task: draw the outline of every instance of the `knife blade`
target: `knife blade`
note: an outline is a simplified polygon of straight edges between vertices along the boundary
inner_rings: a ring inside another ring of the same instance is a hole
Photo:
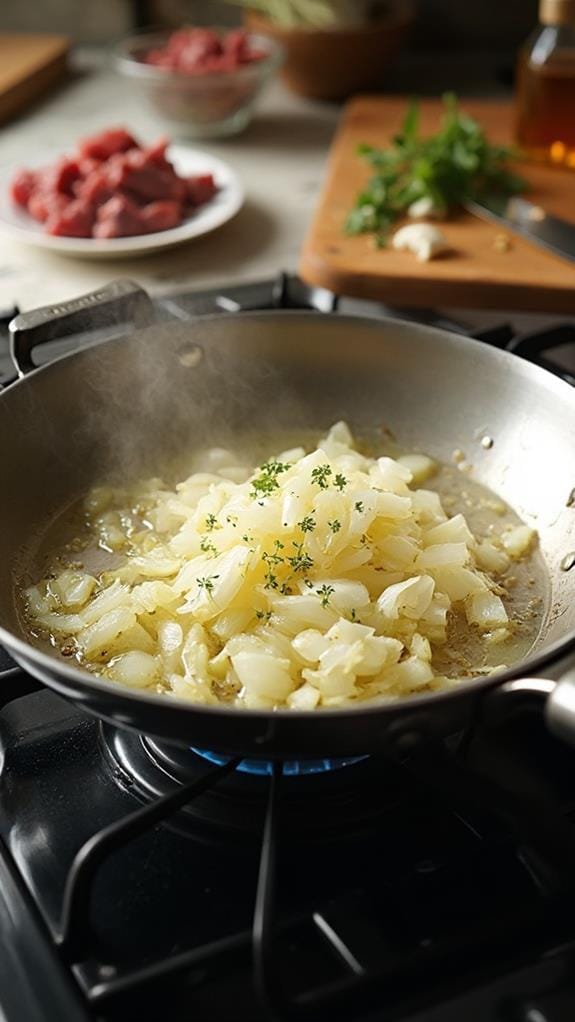
[[[488,196],[478,200],[469,200],[465,204],[468,211],[482,218],[500,223],[538,245],[551,251],[571,261],[575,261],[575,224],[550,215],[541,207],[519,197],[505,198]]]

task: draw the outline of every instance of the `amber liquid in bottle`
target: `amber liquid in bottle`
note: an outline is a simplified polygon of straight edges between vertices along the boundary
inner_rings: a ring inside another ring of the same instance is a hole
[[[520,53],[518,68],[518,109],[517,142],[530,156],[575,168],[575,60],[557,57],[554,61],[538,66],[533,65],[529,52]]]

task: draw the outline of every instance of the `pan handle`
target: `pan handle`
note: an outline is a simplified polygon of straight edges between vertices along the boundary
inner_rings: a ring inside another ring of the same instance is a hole
[[[552,690],[545,704],[545,717],[548,727],[555,735],[575,746],[575,667],[563,674]]]
[[[151,300],[146,291],[132,281],[116,280],[102,288],[66,302],[36,309],[17,315],[9,324],[11,357],[19,377],[23,377],[36,368],[31,357],[35,347],[71,334],[82,333],[115,325],[130,323],[136,326],[145,326],[153,321],[153,308]]]
[[[541,678],[523,678],[507,682],[493,689],[487,698],[486,711],[489,719],[497,723],[521,711],[526,704],[544,701],[543,710],[545,721],[552,734],[575,747],[575,666],[564,673],[557,681]]]

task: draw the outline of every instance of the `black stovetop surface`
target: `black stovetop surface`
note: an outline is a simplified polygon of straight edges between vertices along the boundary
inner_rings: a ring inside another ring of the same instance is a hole
[[[498,753],[476,735],[469,745],[428,750],[420,760],[399,764],[375,758],[320,776],[283,778],[276,819],[274,935],[266,968],[273,979],[271,1006],[263,1007],[252,967],[252,928],[271,778],[231,774],[163,822],[131,838],[125,833],[95,871],[87,892],[81,893],[63,939],[64,891],[77,851],[96,833],[154,802],[154,793],[139,769],[127,773],[126,762],[150,762],[139,736],[122,735],[87,716],[44,689],[11,701],[0,713],[1,796],[0,801],[0,1007],[8,1020],[74,1022],[94,1018],[101,1022],[211,1019],[238,1022],[285,1018],[453,1022],[567,1022],[575,1016],[575,932],[572,876],[562,831],[554,846],[536,819],[541,803],[570,830],[575,816],[575,778],[571,754],[544,733],[540,721],[527,715],[497,737]],[[16,1015],[5,1006],[20,985],[14,971],[3,985],[7,954],[27,931],[25,956],[33,960],[33,990],[20,988]],[[507,809],[488,774],[503,791],[511,778],[535,819],[535,827]],[[150,771],[159,793],[176,791],[179,785],[156,762]],[[190,753],[189,781],[207,777],[215,767]],[[456,786],[443,784],[445,767],[460,778]],[[36,1014],[26,1003],[32,992],[43,1013]],[[15,872],[19,893],[10,898]]]
[[[146,738],[117,732],[80,712],[6,663],[0,651],[0,1019],[10,1022],[236,1022],[304,1019],[308,1022],[571,1022],[575,1017],[575,778],[573,754],[545,733],[540,717],[531,713],[424,750],[402,764],[376,757],[320,776],[249,776],[220,770],[190,751],[157,757]],[[207,312],[290,306],[332,311],[334,296],[282,275],[266,282],[156,300],[159,317],[180,319]],[[564,353],[575,337],[572,324],[518,339],[506,325],[488,331],[483,339],[545,363],[550,351],[570,377]],[[0,321],[0,385],[12,375]],[[342,310],[381,316],[385,308],[346,301]],[[420,311],[416,318],[455,330],[459,325]],[[75,337],[42,352],[42,359],[78,345]]]

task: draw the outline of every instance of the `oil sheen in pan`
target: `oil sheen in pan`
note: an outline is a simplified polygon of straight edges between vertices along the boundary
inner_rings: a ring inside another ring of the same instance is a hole
[[[502,595],[513,629],[512,637],[504,643],[488,646],[476,631],[468,626],[462,613],[449,615],[448,640],[445,646],[436,648],[433,660],[434,666],[448,677],[468,676],[480,667],[509,666],[527,657],[541,633],[549,611],[551,595],[550,576],[541,552],[537,548],[521,561],[512,562],[507,572],[498,579],[504,591]],[[508,526],[522,524],[522,520],[502,499],[456,467],[440,464],[438,473],[424,485],[439,492],[446,513],[450,516],[460,513],[464,515],[472,532],[477,539],[488,538],[494,534],[499,534]]]
[[[451,612],[447,644],[434,648],[433,665],[435,670],[449,677],[466,677],[486,673],[497,666],[506,667],[525,658],[537,640],[547,616],[550,600],[550,579],[543,557],[537,549],[528,557],[512,564],[506,574],[499,580],[504,590],[502,594],[513,628],[512,638],[491,646],[467,623],[463,613]],[[54,569],[56,556],[61,567],[68,563],[79,562],[95,575],[118,564],[119,556],[98,548],[86,530],[81,500],[66,509],[53,520],[43,534],[20,579],[22,588]],[[424,483],[425,488],[436,490],[440,495],[446,512],[450,517],[460,512],[464,515],[474,535],[479,539],[500,533],[507,526],[521,524],[521,519],[504,501],[455,465],[439,463],[437,473]],[[270,455],[300,444],[312,448],[319,435],[299,430],[275,436],[273,443],[244,439],[238,460],[256,465]],[[373,457],[385,454],[395,457],[404,452],[394,442],[363,438],[357,446]],[[166,471],[166,481],[170,483],[186,478],[194,469],[188,456]],[[46,649],[47,640],[31,635],[35,643]],[[22,616],[23,629],[30,635],[30,628]]]

